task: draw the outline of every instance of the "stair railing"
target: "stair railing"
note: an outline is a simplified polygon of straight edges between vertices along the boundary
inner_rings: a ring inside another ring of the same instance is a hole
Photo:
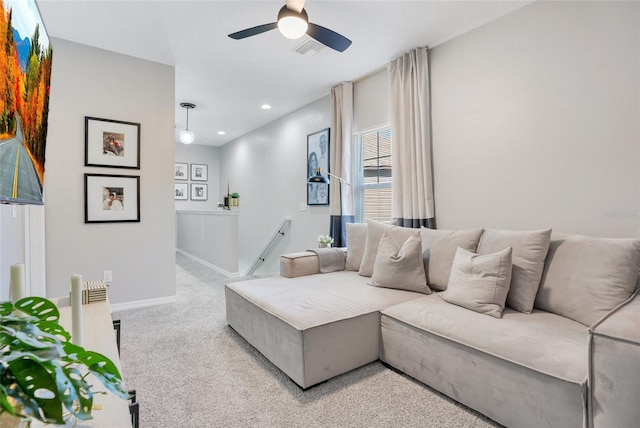
[[[252,275],[261,263],[265,262],[266,256],[267,256],[278,239],[285,236],[285,231],[289,228],[291,221],[291,217],[285,217],[281,223],[278,228],[273,234],[265,246],[257,257],[247,271],[245,275],[248,276]]]

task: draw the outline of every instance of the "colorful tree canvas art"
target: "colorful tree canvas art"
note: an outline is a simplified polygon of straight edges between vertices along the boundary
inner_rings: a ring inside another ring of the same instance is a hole
[[[36,4],[34,0],[0,0],[0,202],[8,202],[42,204],[42,195],[44,180],[45,149],[47,133],[51,70],[52,64],[52,48]]]

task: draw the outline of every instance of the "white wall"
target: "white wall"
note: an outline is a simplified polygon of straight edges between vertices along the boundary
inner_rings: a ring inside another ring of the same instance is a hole
[[[189,183],[189,200],[175,200],[175,210],[216,210],[218,202],[223,202],[222,195],[220,192],[220,173],[219,148],[195,144],[187,145],[180,143],[175,143],[175,162],[188,163],[190,171],[191,163],[208,165],[208,180],[206,183],[202,182],[195,182],[200,183],[208,184],[208,201],[191,201],[191,181],[180,180],[175,183]]]
[[[53,38],[53,63],[45,180],[47,296],[60,296],[68,293],[71,275],[75,272],[82,274],[85,280],[101,279],[103,270],[113,270],[113,280],[109,292],[111,303],[120,303],[175,297],[175,212],[173,190],[175,84],[173,67],[121,55]],[[83,173],[140,175],[141,223],[84,224]],[[141,170],[84,167],[84,116],[137,122],[141,124]]]
[[[221,147],[220,152],[220,193],[226,193],[227,180],[230,182],[231,192],[238,192],[240,196],[239,225],[239,268],[241,273],[245,272],[279,226],[284,217],[290,216],[292,221],[290,230],[256,273],[271,273],[279,271],[279,258],[282,253],[295,252],[317,247],[316,235],[329,233],[329,206],[310,206],[307,211],[299,211],[301,203],[306,210],[306,163],[307,151],[306,142],[307,134],[313,133],[330,126],[330,115],[331,107],[330,96],[326,96],[288,115]]]
[[[439,228],[489,227],[524,229],[553,226],[554,231],[616,237],[640,235],[640,4],[635,2],[536,2],[513,13],[435,48],[431,52],[431,74],[436,216]]]
[[[24,242],[24,216],[23,211],[26,207],[18,205],[14,205],[0,204],[0,301],[5,301],[10,299],[10,266],[17,263],[25,263]]]

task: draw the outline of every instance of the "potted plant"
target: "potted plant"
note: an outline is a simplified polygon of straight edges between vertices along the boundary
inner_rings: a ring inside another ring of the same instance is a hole
[[[0,425],[6,427],[11,419],[34,419],[53,424],[64,424],[70,419],[86,420],[92,418],[93,390],[87,379],[90,373],[112,393],[123,399],[130,398],[124,387],[121,375],[112,361],[100,354],[86,350],[70,342],[71,336],[59,323],[59,312],[55,304],[44,298],[34,296],[21,299],[14,304],[10,302],[0,303]]]
[[[229,194],[230,202],[230,206],[235,207],[239,207],[239,197],[240,197],[239,193],[235,192]]]
[[[317,237],[319,248],[325,248],[332,247],[330,246],[334,243],[334,239],[331,236],[327,235],[318,235]]]

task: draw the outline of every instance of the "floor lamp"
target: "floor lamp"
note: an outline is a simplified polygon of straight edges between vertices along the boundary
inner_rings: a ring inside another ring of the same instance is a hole
[[[332,177],[336,179],[340,182],[340,208],[341,218],[342,220],[342,185],[343,183],[351,187],[351,184],[344,180],[342,178],[328,172],[320,167],[317,166],[316,175],[308,178],[308,183],[313,183],[330,184],[328,177],[322,175],[323,172]],[[343,234],[341,231],[340,234],[341,238],[337,241],[342,245],[342,238]],[[342,231],[343,226],[339,227]],[[343,221],[340,219],[340,223]]]

